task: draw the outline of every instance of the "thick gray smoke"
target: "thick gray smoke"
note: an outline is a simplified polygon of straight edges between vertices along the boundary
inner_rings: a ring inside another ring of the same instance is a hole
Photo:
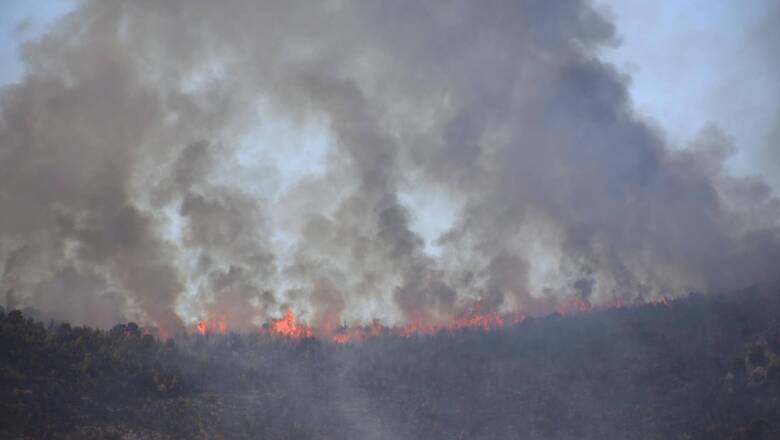
[[[572,298],[596,304],[776,283],[780,248],[780,202],[760,179],[731,177],[722,166],[733,148],[727,136],[712,126],[687,148],[666,145],[660,134],[633,113],[626,88],[630,79],[596,57],[598,48],[618,43],[615,27],[585,1],[261,1],[248,0],[84,1],[42,38],[21,48],[27,72],[22,82],[3,88],[0,106],[0,250],[3,290],[11,306],[33,306],[60,318],[107,326],[122,318],[143,321],[171,334],[198,319],[227,322],[233,328],[251,327],[291,306],[310,322],[325,326],[347,319],[447,319],[478,300],[495,309],[543,313]],[[269,157],[296,149],[252,136],[258,126],[288,124],[296,132],[318,125],[327,145],[316,171],[293,178]],[[455,221],[433,245],[415,227],[415,218],[440,215],[409,203],[410,196],[445,193]]]

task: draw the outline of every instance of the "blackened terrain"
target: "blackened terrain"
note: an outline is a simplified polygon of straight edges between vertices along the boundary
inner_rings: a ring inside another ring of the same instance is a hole
[[[428,337],[381,336],[362,344],[340,346],[316,340],[287,341],[265,335],[184,336],[165,342],[157,341],[133,324],[118,325],[110,331],[35,322],[18,311],[0,312],[0,438],[171,439],[177,438],[364,439],[780,439],[780,295],[755,289],[724,296],[691,295],[664,305],[647,304],[575,315],[529,319],[519,325],[490,332],[472,329]]]

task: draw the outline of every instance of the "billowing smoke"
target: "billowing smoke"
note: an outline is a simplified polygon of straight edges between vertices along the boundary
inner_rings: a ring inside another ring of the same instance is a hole
[[[252,327],[290,307],[323,327],[347,320],[447,319],[477,301],[496,310],[542,313],[571,298],[595,304],[777,283],[780,257],[780,202],[762,180],[728,175],[723,164],[734,149],[727,135],[710,126],[689,146],[667,145],[661,134],[634,113],[626,90],[630,79],[596,57],[597,49],[618,43],[615,27],[586,1],[253,1],[247,0],[83,1],[46,35],[21,47],[26,73],[22,81],[2,89],[0,132],[0,247],[3,291],[10,306],[34,306],[56,317],[106,326],[120,319],[137,319],[170,334],[199,319],[227,322],[232,328]],[[312,131],[324,140],[321,154],[304,155],[292,172],[274,157],[293,157],[298,147],[282,139],[264,139],[260,127],[287,125],[292,133]],[[421,216],[453,220],[439,237],[427,237],[414,225]],[[452,212],[444,213],[408,200],[443,193]]]

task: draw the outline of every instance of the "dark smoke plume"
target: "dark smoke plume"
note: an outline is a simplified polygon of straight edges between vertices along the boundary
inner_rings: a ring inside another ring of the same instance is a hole
[[[570,297],[597,304],[777,283],[780,257],[780,202],[762,180],[729,176],[723,165],[733,148],[727,136],[712,126],[686,148],[667,145],[658,132],[634,113],[626,90],[630,79],[596,57],[598,48],[619,43],[615,27],[586,1],[262,1],[238,0],[82,1],[46,35],[21,47],[26,72],[22,82],[4,87],[0,103],[0,260],[6,301],[38,308],[58,318],[103,325],[125,318],[142,321],[170,334],[199,319],[223,320],[235,328],[252,327],[290,307],[322,326],[349,320],[447,319],[479,299],[491,309],[546,313]],[[312,124],[321,127],[328,146],[318,172],[289,178],[264,154],[252,154],[252,141],[268,152],[294,150],[251,136],[256,127],[283,123],[301,131]],[[456,218],[431,253],[414,220],[428,207],[410,206],[407,195],[445,193]]]

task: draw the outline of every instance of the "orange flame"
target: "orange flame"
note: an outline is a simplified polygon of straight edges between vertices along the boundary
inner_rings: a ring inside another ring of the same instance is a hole
[[[418,319],[407,324],[401,331],[401,336],[408,337],[415,335],[431,335],[446,331],[456,331],[468,328],[477,328],[486,331],[504,327],[506,323],[505,319],[497,312],[489,312],[485,313],[481,312],[482,307],[484,303],[478,300],[473,306],[471,313],[467,314],[447,323],[435,324],[429,324],[423,323]],[[510,322],[513,325],[523,321],[526,317],[521,313],[516,313]]]
[[[331,341],[336,344],[342,345],[352,343],[358,343],[363,342],[369,339],[379,337],[383,331],[383,327],[379,320],[373,319],[371,326],[347,327],[345,325],[339,328],[336,334],[330,336]],[[327,330],[326,328],[326,334],[330,334]]]
[[[287,310],[282,318],[270,321],[267,326],[269,335],[291,339],[313,338],[315,334],[332,342],[340,345],[365,342],[370,339],[379,337],[386,333],[405,337],[434,335],[444,332],[455,332],[470,328],[486,331],[520,324],[527,318],[524,313],[501,314],[496,311],[483,311],[484,301],[476,301],[471,310],[449,321],[437,322],[429,322],[421,317],[408,321],[403,327],[384,327],[379,320],[373,320],[370,325],[352,327],[340,326],[328,321],[318,328],[309,327],[296,321],[296,317],[291,310]],[[561,300],[555,308],[558,313],[566,315],[593,311],[593,304],[583,299],[575,296]],[[195,330],[200,336],[211,333],[224,334],[229,330],[224,320],[207,320],[196,323]],[[644,303],[658,306],[670,306],[670,301],[663,296],[644,301]],[[619,308],[628,306],[621,297],[605,307],[609,308]]]
[[[296,339],[309,338],[313,336],[312,329],[308,327],[299,325],[296,324],[296,319],[292,311],[288,309],[283,318],[273,321],[270,326],[271,333],[280,336]]]
[[[197,333],[201,335],[205,335],[210,333],[223,334],[227,333],[228,329],[227,324],[222,320],[217,321],[201,321],[196,324],[195,329]]]

